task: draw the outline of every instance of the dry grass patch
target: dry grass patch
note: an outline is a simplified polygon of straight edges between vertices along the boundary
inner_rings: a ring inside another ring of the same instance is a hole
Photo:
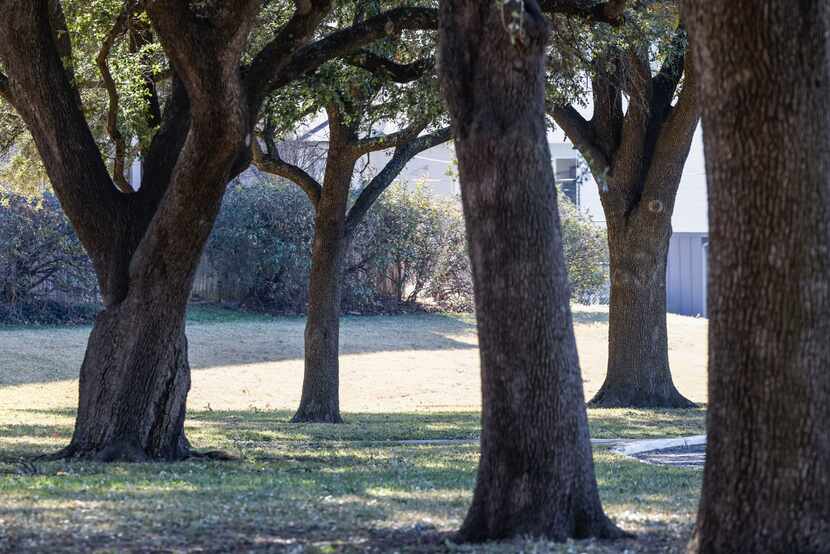
[[[469,317],[432,314],[344,318],[341,330],[341,401],[344,412],[392,412],[478,410],[480,405],[479,360],[474,322]],[[193,383],[188,405],[197,410],[293,409],[298,405],[303,369],[303,318],[250,316],[201,308],[192,315],[188,327]],[[35,406],[42,408],[67,408],[76,406],[78,370],[82,361],[89,327],[0,330],[0,407]],[[706,403],[706,320],[669,315],[670,358],[677,387],[687,398]],[[604,308],[574,307],[577,340],[586,394],[589,399],[603,383],[607,351],[607,312]]]

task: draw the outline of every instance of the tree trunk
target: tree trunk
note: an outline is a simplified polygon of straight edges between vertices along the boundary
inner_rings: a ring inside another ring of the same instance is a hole
[[[704,140],[709,182],[710,237],[709,256],[709,401],[706,464],[696,533],[689,551],[704,553],[768,552],[826,553],[830,547],[830,335],[830,157],[830,112],[827,107],[830,72],[830,3],[817,1],[753,0],[711,0],[686,4],[695,62],[701,70]]]
[[[87,458],[103,461],[179,460],[190,456],[190,448],[184,434],[185,403],[190,386],[190,370],[187,357],[187,343],[184,332],[186,296],[175,305],[143,305],[132,299],[103,311],[98,317],[90,337],[80,376],[80,403],[72,443],[58,456]]]
[[[611,294],[609,314],[609,340],[607,373],[604,383],[589,404],[595,407],[680,408],[694,407],[693,403],[681,395],[674,385],[669,367],[666,310],[666,268],[671,229],[670,215],[655,220],[657,224],[645,225],[636,215],[632,217],[608,218],[607,224],[611,279]]]
[[[676,408],[694,406],[674,388],[669,368],[666,320],[666,265],[674,202],[700,113],[700,102],[696,91],[694,66],[686,52],[686,32],[679,28],[659,70],[654,76],[647,49],[624,53],[612,49],[597,57],[598,72],[592,80],[594,114],[589,122],[572,106],[552,106],[549,111],[586,159],[597,182],[607,224],[611,280],[611,302],[609,320],[609,351],[606,380],[590,404],[603,407],[655,407]],[[623,111],[623,86],[627,86],[627,97],[636,99]]]
[[[309,301],[305,335],[305,357],[303,385],[300,406],[291,421],[296,422],[342,423],[339,405],[339,325],[343,263],[350,243],[346,230],[346,208],[355,161],[350,152],[344,152],[332,145],[327,157],[326,172],[320,199],[316,209],[315,232],[312,253],[312,264],[309,280]]]
[[[482,399],[481,457],[472,505],[459,533],[460,540],[476,542],[528,535],[555,539],[621,536],[621,532],[605,516],[599,499],[592,460],[584,398],[571,317],[567,279],[544,116],[544,51],[548,30],[536,1],[528,0],[515,12],[516,4],[457,0],[441,1],[441,84],[454,122],[463,203],[473,274],[481,359]],[[519,22],[508,30],[502,21]]]

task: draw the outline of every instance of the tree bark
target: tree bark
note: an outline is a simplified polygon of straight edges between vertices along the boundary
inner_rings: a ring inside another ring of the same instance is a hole
[[[611,274],[611,294],[609,312],[609,340],[607,374],[602,386],[588,405],[597,407],[678,408],[694,407],[693,403],[680,394],[673,383],[669,365],[666,308],[666,269],[671,227],[670,214],[657,218],[650,226],[637,221],[629,223],[624,219],[607,219],[607,227]]]
[[[316,208],[315,233],[312,251],[312,264],[309,280],[309,301],[305,335],[305,360],[303,386],[300,405],[291,422],[341,423],[339,404],[339,325],[343,264],[349,244],[349,238],[346,232],[346,210],[350,187],[356,159],[349,151],[343,152],[332,142],[328,154],[324,181],[320,200]],[[338,128],[335,123],[331,128]]]
[[[473,273],[481,361],[482,395],[481,457],[472,505],[459,533],[459,540],[476,542],[528,535],[555,539],[596,537],[609,538],[623,535],[604,514],[597,491],[582,386],[571,317],[567,279],[544,116],[544,49],[548,34],[547,24],[535,0],[503,4],[465,0],[442,0],[440,15],[441,81],[455,129],[463,205]],[[506,29],[503,21],[517,23]]]
[[[818,1],[751,0],[710,0],[686,3],[686,12],[696,64],[700,68],[705,150],[709,188],[709,384],[708,437],[703,486],[696,532],[689,551],[703,553],[769,552],[827,553],[830,545],[830,403],[830,204],[830,111],[826,110],[830,77],[830,3]]]
[[[184,433],[186,399],[190,384],[190,370],[187,357],[187,343],[184,332],[184,315],[187,298],[183,297],[178,306],[162,305],[133,305],[137,300],[106,308],[96,319],[80,374],[80,403],[72,442],[59,456],[89,458],[104,462],[115,461],[179,460],[190,456],[190,447]]]

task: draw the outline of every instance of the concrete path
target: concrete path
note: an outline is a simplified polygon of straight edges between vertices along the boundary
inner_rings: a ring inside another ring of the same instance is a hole
[[[658,439],[631,441],[613,448],[614,451],[646,463],[684,467],[703,467],[705,460],[706,435],[693,436],[669,439]]]

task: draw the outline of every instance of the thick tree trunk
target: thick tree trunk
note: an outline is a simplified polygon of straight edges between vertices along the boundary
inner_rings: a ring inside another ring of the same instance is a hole
[[[328,154],[325,177],[320,199],[316,209],[315,232],[312,253],[312,265],[309,280],[309,301],[305,335],[305,361],[303,385],[300,405],[291,422],[341,423],[339,403],[339,324],[343,265],[349,243],[346,227],[346,212],[348,196],[355,162],[350,153],[342,151],[332,145]]]
[[[187,357],[187,343],[184,332],[186,296],[176,305],[143,305],[131,299],[119,305],[105,309],[98,317],[90,337],[80,376],[80,400],[74,435],[70,444],[59,456],[88,458],[105,461],[179,460],[190,456],[190,449],[184,433],[185,404],[190,385],[190,370]]]
[[[611,289],[609,316],[609,339],[607,372],[604,384],[589,403],[596,407],[681,408],[694,407],[693,403],[681,395],[674,385],[669,367],[666,310],[666,268],[671,228],[670,215],[656,220],[656,225],[645,226],[638,218],[607,219],[607,224],[610,261]]]
[[[700,68],[710,213],[709,282],[709,396],[707,457],[696,534],[689,551],[704,553],[827,553],[830,549],[830,330],[830,112],[827,107],[830,78],[830,3],[821,1],[751,0],[711,0],[687,3],[687,16],[696,64]]]
[[[474,280],[483,387],[481,455],[472,505],[458,535],[461,540],[474,542],[529,535],[555,539],[621,536],[621,532],[605,516],[599,499],[592,461],[583,391],[573,331],[566,273],[544,117],[544,51],[548,26],[535,1],[527,0],[518,11],[515,4],[500,4],[470,0],[442,0],[441,5],[441,79],[455,127],[461,188]],[[520,22],[520,31],[513,26],[513,44],[503,21]]]

